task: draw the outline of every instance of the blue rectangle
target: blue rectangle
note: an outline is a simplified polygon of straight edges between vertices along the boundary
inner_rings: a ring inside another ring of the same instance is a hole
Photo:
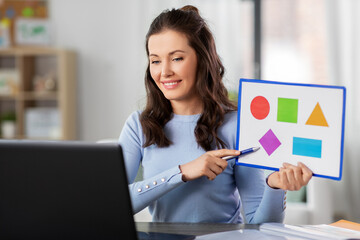
[[[297,137],[293,137],[293,155],[297,155],[311,157],[321,158],[322,142],[322,140],[303,138]]]

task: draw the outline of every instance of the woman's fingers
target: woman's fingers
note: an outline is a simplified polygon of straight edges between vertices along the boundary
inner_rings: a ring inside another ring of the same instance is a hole
[[[212,165],[208,168],[217,175],[218,175],[224,171],[226,169],[221,167],[216,163]]]
[[[207,152],[202,155],[198,158],[190,162],[183,164],[179,166],[182,173],[182,179],[185,181],[190,181],[198,178],[204,176],[211,180],[215,179],[217,175],[221,174],[226,168],[228,163],[227,161],[221,158],[222,157],[232,155],[230,156],[235,156],[240,154],[240,152],[236,150],[222,149],[220,150],[216,150]]]
[[[303,180],[305,183],[306,185],[309,182],[313,175],[313,172],[304,164],[300,162],[299,161],[298,166],[302,169],[303,177],[302,175],[303,179]]]
[[[210,169],[208,169],[205,176],[210,180],[214,180],[217,176],[217,174]]]
[[[302,187],[308,184],[312,176],[312,172],[307,166],[302,163],[298,163],[298,165],[296,166],[291,164],[285,163],[282,165],[284,166],[279,169],[279,172],[271,174],[268,179],[268,182],[269,186],[279,188],[286,190],[298,190]]]
[[[210,151],[207,153],[211,154],[216,157],[220,158],[228,156],[236,156],[240,155],[241,152],[237,150],[226,149],[223,149],[219,150]]]
[[[211,157],[213,158],[209,159],[208,163],[205,168],[205,169],[209,171],[206,171],[206,177],[207,175],[208,179],[213,180],[215,179],[217,175],[221,174],[226,168],[228,163],[227,162],[227,161],[220,158],[215,157]]]
[[[302,172],[301,168],[290,164],[284,163],[285,171],[288,179],[289,185],[287,186],[288,188],[288,190],[299,190],[301,187],[305,185],[304,180],[303,182]]]
[[[217,159],[215,163],[216,163],[216,165],[222,169],[223,172],[227,167],[228,163],[226,160],[219,158],[221,159]]]
[[[208,179],[213,180],[215,179],[217,175],[221,174],[226,168],[228,164],[228,162],[221,157],[228,156],[235,156],[240,155],[240,151],[227,149],[222,149],[220,150],[216,150],[208,152],[206,153],[212,156],[208,158],[208,164],[206,167],[211,171],[206,172],[206,177],[207,175]]]
[[[287,188],[289,186],[289,182],[287,174],[285,170],[283,169],[285,168],[280,168],[279,171],[280,180],[280,184],[278,188]]]

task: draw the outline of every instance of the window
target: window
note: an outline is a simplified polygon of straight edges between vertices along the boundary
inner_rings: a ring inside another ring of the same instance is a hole
[[[311,0],[267,0],[261,2],[262,6],[262,79],[279,81],[308,83],[327,84],[328,75],[326,49],[327,51],[326,34],[325,12],[326,8],[324,0],[311,1]]]

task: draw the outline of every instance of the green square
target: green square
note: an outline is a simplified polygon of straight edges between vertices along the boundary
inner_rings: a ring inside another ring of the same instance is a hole
[[[297,123],[298,107],[298,99],[282,98],[278,98],[278,104],[277,121],[282,122]]]

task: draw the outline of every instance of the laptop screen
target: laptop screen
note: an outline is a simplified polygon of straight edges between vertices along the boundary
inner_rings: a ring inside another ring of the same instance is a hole
[[[136,239],[136,233],[123,158],[121,147],[117,144],[102,144],[78,142],[21,141],[0,141],[0,239],[28,239],[32,238],[49,239],[67,239],[72,238],[85,239],[120,239],[127,235],[126,239]]]

